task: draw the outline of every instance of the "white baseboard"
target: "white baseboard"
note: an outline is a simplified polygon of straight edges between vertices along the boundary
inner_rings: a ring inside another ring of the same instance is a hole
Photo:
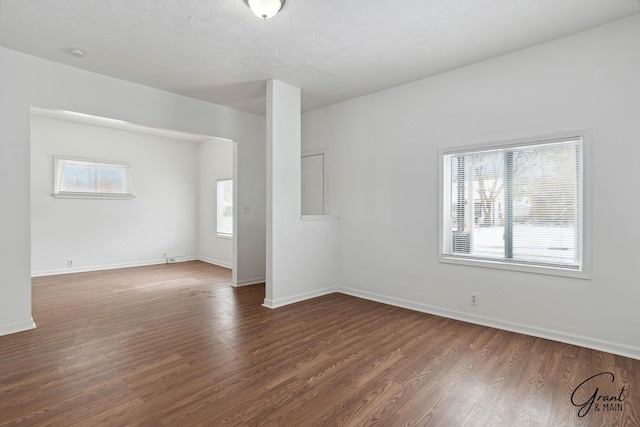
[[[60,269],[36,271],[32,272],[32,277],[37,277],[84,272],[88,272],[124,268],[146,266],[153,265],[166,264],[167,260],[164,258],[160,258],[151,260],[119,263],[99,265],[71,267]],[[192,257],[186,257],[187,261],[195,260],[198,258]]]
[[[0,336],[2,336],[33,329],[35,329],[36,325],[32,317],[31,320],[23,322],[4,325],[0,326]]]
[[[273,300],[265,298],[263,306],[273,309],[309,299],[337,292],[382,303],[453,319],[537,337],[606,352],[640,360],[640,348],[619,343],[601,340],[583,336],[565,333],[560,331],[545,329],[483,316],[428,305],[389,296],[346,287],[331,287],[315,291],[295,295],[285,298]],[[32,272],[32,277],[74,273],[162,264],[166,263],[165,258],[147,261],[122,263],[84,267],[69,268]],[[35,324],[32,319],[30,322],[0,326],[0,336],[12,333],[35,328]],[[234,287],[238,287],[264,283],[266,278],[254,278],[230,283]],[[199,260],[224,267],[229,267],[213,260],[201,257],[187,257],[187,260]]]
[[[317,297],[326,295],[337,292],[339,288],[333,287],[329,288],[325,288],[320,290],[294,295],[283,299],[273,300],[265,298],[263,306],[268,308],[275,309],[287,305],[306,300]]]
[[[265,283],[266,279],[265,277],[260,277],[262,278],[247,279],[239,281],[231,282],[231,286],[236,287],[250,286],[251,285],[261,284]]]
[[[205,257],[197,257],[196,259],[210,264],[230,269],[232,268],[232,264],[228,262],[214,259]]]
[[[145,266],[165,264],[167,263],[167,259],[163,258],[149,260],[98,265],[72,267],[59,269],[35,271],[32,272],[31,277],[41,277],[46,276],[96,271]],[[197,260],[230,269],[231,265],[225,262],[204,257],[190,256],[185,256],[183,261],[192,261]],[[262,282],[254,282],[258,284]]]
[[[336,291],[344,294],[425,313],[508,331],[570,344],[640,360],[640,348],[613,342],[604,341],[582,336],[564,333],[564,332],[534,327],[483,316],[479,316],[454,310],[445,309],[402,299],[355,289],[343,287],[339,287]]]

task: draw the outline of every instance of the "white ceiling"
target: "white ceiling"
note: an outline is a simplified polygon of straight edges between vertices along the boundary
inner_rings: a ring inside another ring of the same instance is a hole
[[[87,70],[254,113],[265,114],[265,80],[277,79],[302,89],[303,112],[437,74],[555,39],[635,14],[640,13],[640,0],[288,0],[282,12],[270,20],[263,21],[254,16],[242,0],[0,0],[0,45],[12,49]],[[83,59],[68,54],[70,48],[80,48],[87,54]]]

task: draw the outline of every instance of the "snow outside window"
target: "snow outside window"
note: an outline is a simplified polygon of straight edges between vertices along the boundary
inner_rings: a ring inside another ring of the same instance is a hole
[[[230,179],[226,179],[217,181],[217,234],[222,237],[231,237],[233,234],[233,181]]]
[[[566,272],[583,272],[585,259],[584,206],[583,135],[503,146],[477,146],[470,149],[441,151],[442,186],[441,191],[440,260],[443,261],[555,274]]]

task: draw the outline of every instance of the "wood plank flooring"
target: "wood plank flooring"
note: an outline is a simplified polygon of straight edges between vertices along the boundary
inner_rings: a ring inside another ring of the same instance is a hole
[[[325,296],[274,310],[263,308],[264,285],[230,288],[230,270],[198,262],[36,278],[33,282],[33,310],[38,329],[0,337],[0,426],[221,426],[225,425],[322,426],[640,426],[640,361],[573,346],[415,312],[339,294]]]

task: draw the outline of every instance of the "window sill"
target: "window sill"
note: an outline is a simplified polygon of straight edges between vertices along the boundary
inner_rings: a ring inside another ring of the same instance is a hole
[[[102,199],[107,200],[130,199],[134,199],[136,195],[130,194],[119,194],[97,193],[52,193],[52,197],[56,198],[67,199]]]
[[[498,260],[492,260],[469,258],[455,257],[440,254],[439,262],[444,263],[470,266],[522,272],[549,275],[582,279],[590,279],[589,275],[586,271],[560,267],[561,266],[541,265],[537,265],[513,262],[505,262]]]
[[[301,220],[306,221],[323,221],[338,220],[340,216],[332,215],[301,215]]]
[[[225,239],[229,240],[233,239],[233,235],[231,234],[227,234],[217,233],[216,237],[221,239]]]

